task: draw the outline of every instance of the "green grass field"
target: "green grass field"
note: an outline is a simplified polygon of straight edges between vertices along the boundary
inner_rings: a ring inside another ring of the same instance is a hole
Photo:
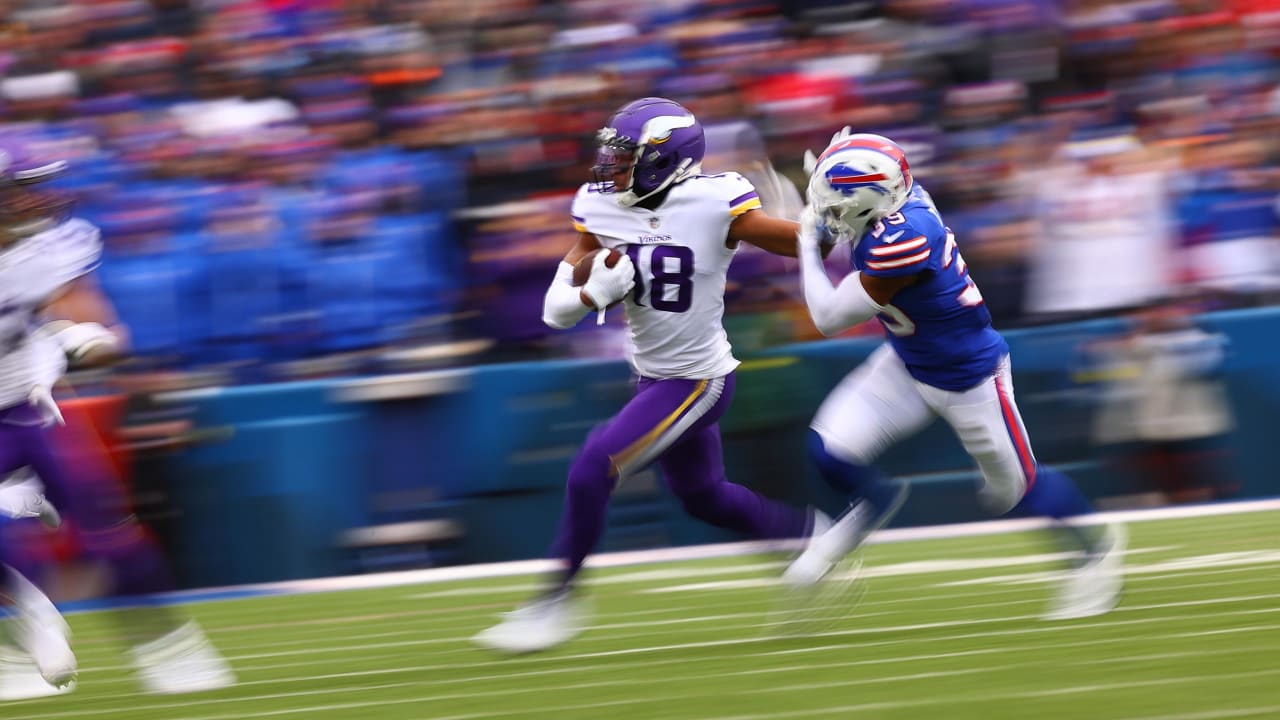
[[[0,717],[8,719],[215,720],[257,717],[455,719],[490,718],[601,719],[944,718],[948,720],[1280,718],[1280,511],[1130,523],[1129,583],[1120,609],[1102,618],[1054,623],[1037,619],[1052,592],[1046,572],[1058,568],[1044,534],[1023,533],[879,544],[866,549],[867,594],[855,613],[815,637],[772,639],[762,621],[777,601],[780,555],[763,555],[631,566],[591,572],[593,627],[568,646],[551,653],[506,660],[473,648],[466,639],[527,596],[534,578],[519,577],[209,602],[189,607],[233,663],[242,683],[225,691],[167,698],[138,695],[108,615],[83,613],[72,618],[83,671],[79,690],[68,696],[6,704]]]

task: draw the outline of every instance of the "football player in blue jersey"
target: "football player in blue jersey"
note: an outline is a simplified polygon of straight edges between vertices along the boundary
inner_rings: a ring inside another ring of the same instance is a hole
[[[913,180],[904,150],[887,138],[869,134],[853,134],[845,127],[819,157],[805,157],[811,175],[798,238],[803,291],[812,319],[823,334],[832,335],[873,318],[879,319],[889,339],[828,395],[811,424],[809,453],[826,481],[852,499],[850,509],[823,535],[809,545],[784,573],[784,582],[799,589],[815,586],[872,531],[890,520],[905,498],[907,486],[888,483],[871,465],[892,444],[919,431],[939,415],[951,426],[981,471],[980,501],[993,515],[1019,511],[1056,520],[1062,534],[1083,552],[1083,561],[1070,574],[1047,617],[1058,620],[1103,614],[1116,606],[1122,583],[1123,527],[1114,524],[1099,531],[1082,528],[1070,520],[1092,512],[1088,502],[1068,476],[1037,463],[1014,399],[1008,347],[995,329],[952,235],[925,189]],[[849,244],[853,271],[833,286],[822,262],[821,245],[831,241]]]

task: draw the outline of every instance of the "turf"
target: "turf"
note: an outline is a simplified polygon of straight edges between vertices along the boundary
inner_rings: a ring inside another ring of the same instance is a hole
[[[242,682],[229,690],[161,698],[139,694],[109,614],[91,613],[71,617],[83,671],[79,689],[68,696],[5,704],[4,719],[91,719],[375,718],[688,719],[854,718],[980,720],[1051,718],[1200,720],[1280,716],[1280,511],[1131,523],[1128,585],[1122,605],[1110,616],[1053,623],[1038,619],[1054,590],[1047,573],[1061,567],[1042,533],[1019,533],[875,545],[866,549],[866,595],[856,611],[815,636],[776,638],[764,620],[777,604],[780,555],[675,562],[592,571],[590,587],[593,628],[561,650],[508,660],[471,647],[466,639],[527,596],[534,578],[504,578],[199,603],[188,608],[231,660]]]

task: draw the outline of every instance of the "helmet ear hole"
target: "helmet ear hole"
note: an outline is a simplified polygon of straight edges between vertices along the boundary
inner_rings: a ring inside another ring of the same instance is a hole
[[[672,158],[667,155],[663,155],[653,165],[655,169],[663,170],[669,167],[672,163]]]

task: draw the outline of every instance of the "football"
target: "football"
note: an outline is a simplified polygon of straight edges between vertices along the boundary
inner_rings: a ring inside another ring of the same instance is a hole
[[[623,255],[619,250],[602,248],[588,253],[575,264],[572,279],[573,286],[578,287],[585,285],[590,275],[594,258],[599,253],[604,252],[608,253],[605,263],[607,267],[614,268]]]

